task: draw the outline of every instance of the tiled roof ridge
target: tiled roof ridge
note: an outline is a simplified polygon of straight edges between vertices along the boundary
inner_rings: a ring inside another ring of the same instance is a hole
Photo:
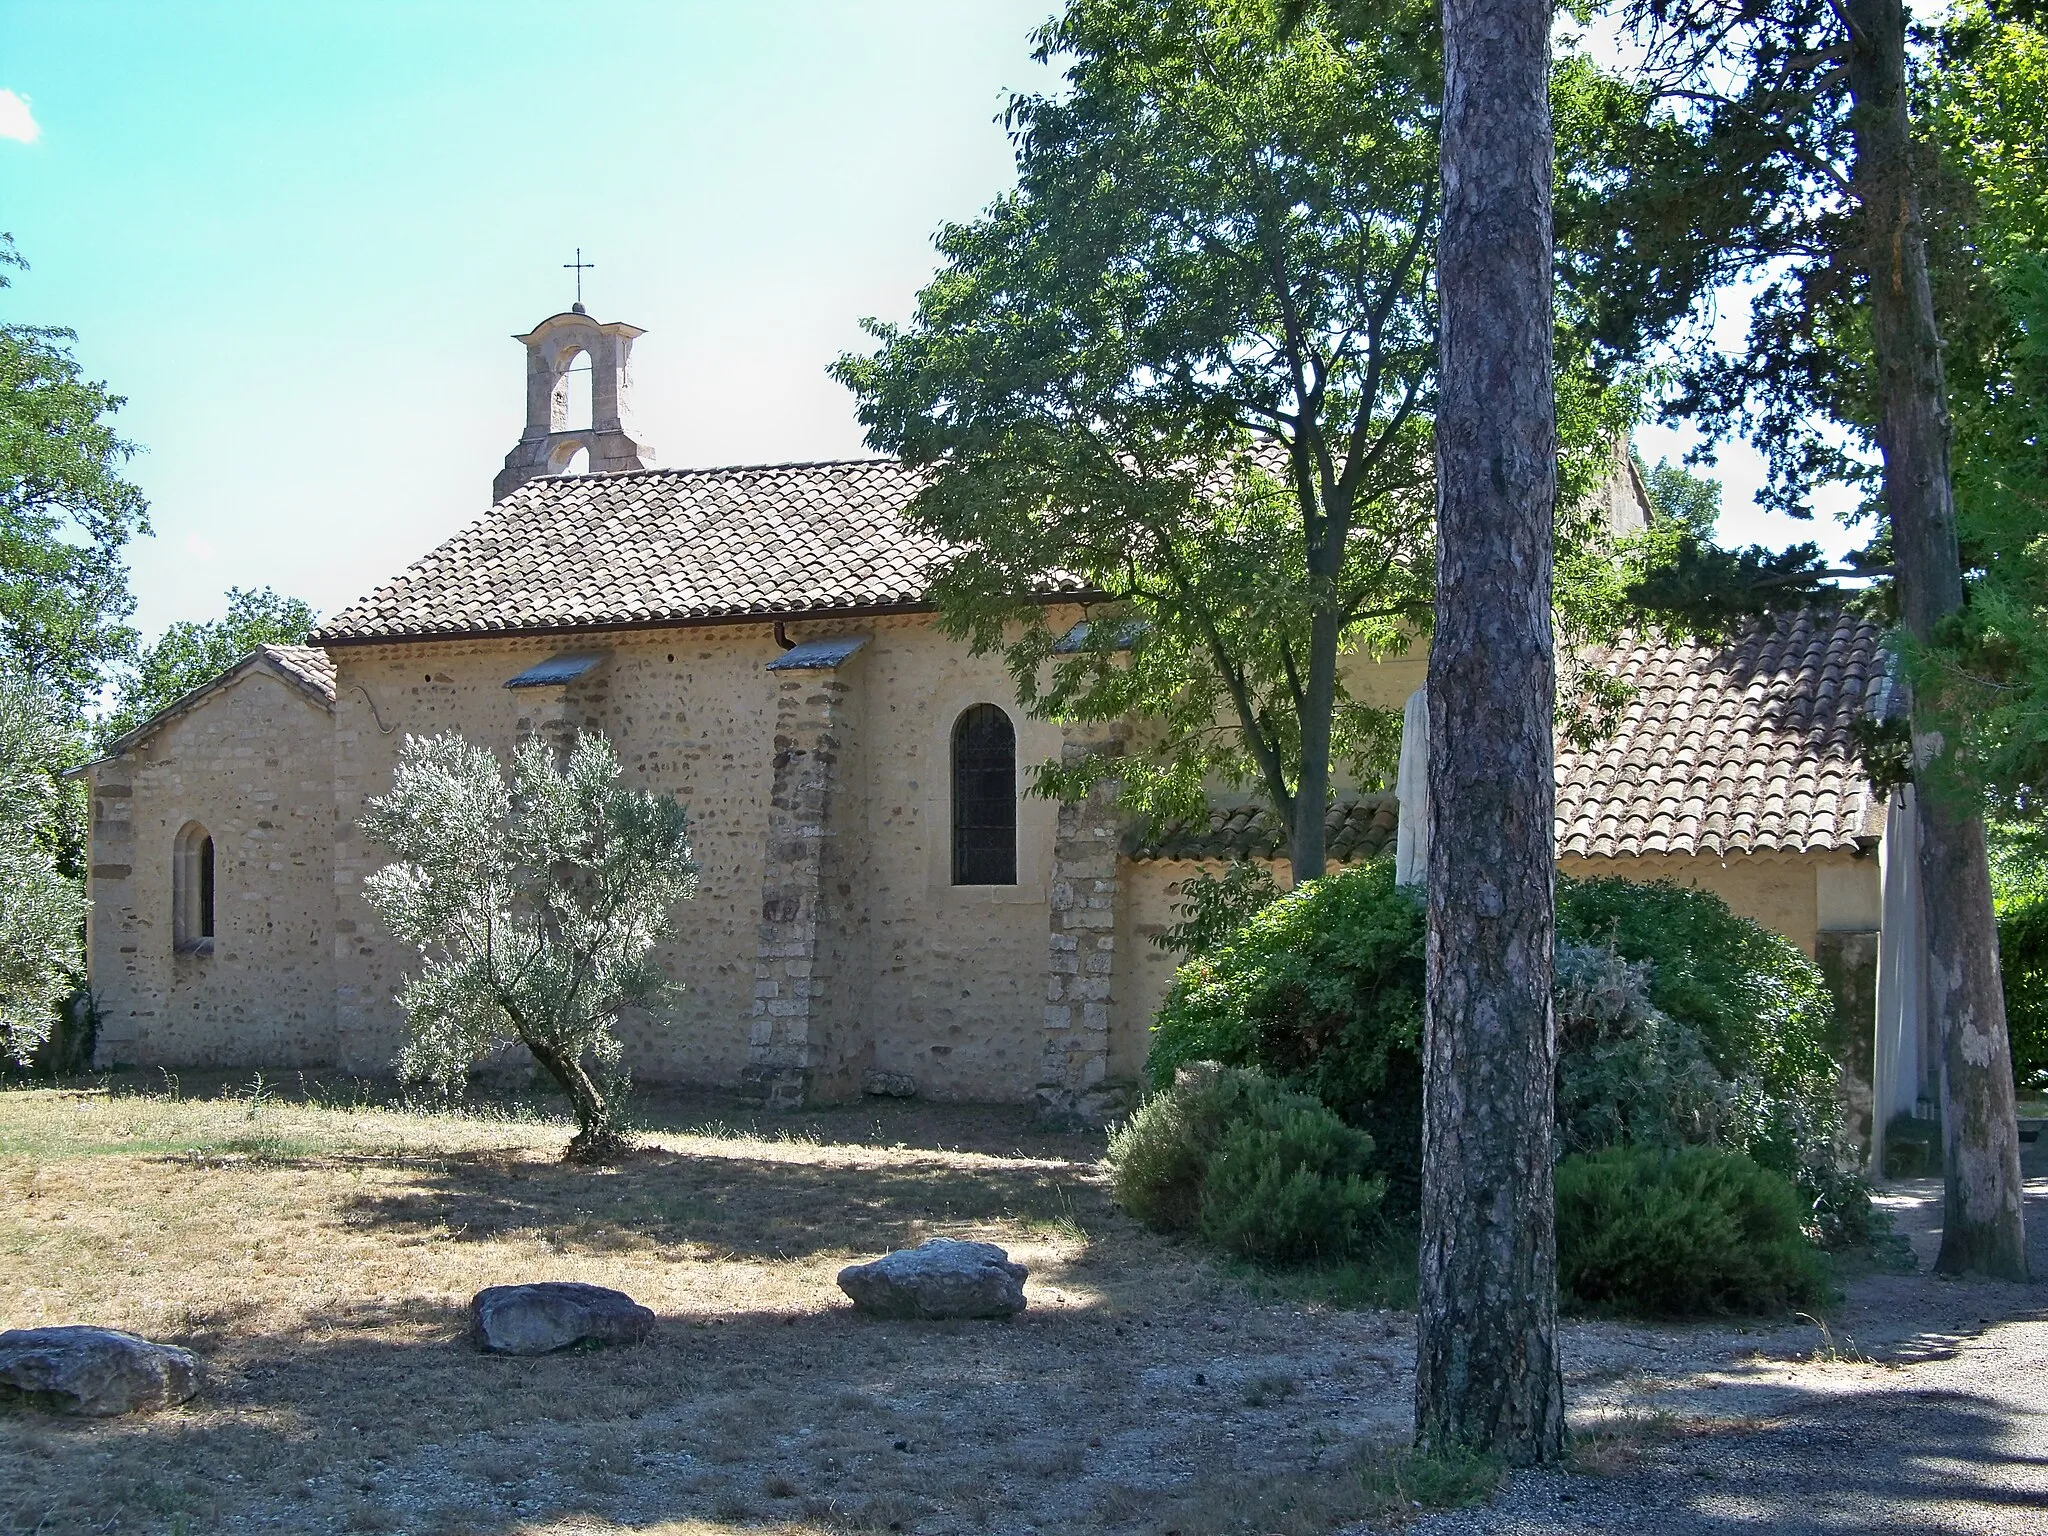
[[[921,468],[889,455],[875,454],[856,457],[705,466],[651,466],[611,471],[594,471],[577,475],[542,475],[527,481],[493,506],[503,505],[534,487],[565,482],[613,481],[653,478],[712,477],[776,471],[867,467],[885,464],[914,474]]]

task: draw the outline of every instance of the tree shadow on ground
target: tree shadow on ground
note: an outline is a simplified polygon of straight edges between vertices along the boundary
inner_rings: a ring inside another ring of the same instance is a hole
[[[1109,1202],[1092,1170],[1085,1165],[1032,1162],[970,1164],[871,1160],[846,1165],[758,1156],[737,1144],[682,1153],[650,1150],[612,1167],[597,1170],[486,1153],[455,1155],[410,1165],[409,1188],[396,1191],[363,1190],[343,1202],[344,1217],[352,1226],[476,1242],[524,1231],[547,1233],[556,1243],[602,1254],[678,1248],[757,1259],[799,1259],[823,1252],[882,1252],[942,1231],[1000,1222],[1049,1229],[1109,1217]]]

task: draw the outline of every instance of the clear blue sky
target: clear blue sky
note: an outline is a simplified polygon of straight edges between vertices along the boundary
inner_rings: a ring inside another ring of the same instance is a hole
[[[332,613],[478,514],[522,420],[522,355],[510,336],[569,303],[572,249],[597,264],[585,287],[592,312],[647,328],[635,354],[636,420],[666,466],[830,458],[863,451],[848,397],[823,372],[870,313],[901,319],[935,264],[929,237],[943,220],[969,217],[1010,183],[1010,150],[995,119],[1009,91],[1044,85],[1026,40],[1053,0],[786,0],[778,5],[480,0],[0,0],[0,90],[26,101],[35,129],[0,95],[0,222],[33,265],[0,299],[6,318],[74,327],[84,367],[129,398],[120,429],[146,451],[131,464],[158,531],[132,554],[141,628],[218,614],[225,587],[272,585]],[[1728,462],[1736,538],[1806,537],[1744,515],[1746,460]]]

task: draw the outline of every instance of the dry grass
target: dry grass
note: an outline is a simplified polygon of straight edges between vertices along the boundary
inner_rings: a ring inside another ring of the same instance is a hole
[[[1301,1521],[1358,1509],[1359,1446],[1399,1436],[1407,1420],[1403,1317],[1277,1299],[1124,1221],[1103,1196],[1099,1137],[1032,1135],[1019,1111],[888,1104],[759,1123],[707,1101],[657,1104],[646,1154],[614,1170],[575,1170],[556,1161],[569,1128],[516,1107],[477,1115],[411,1113],[349,1090],[187,1083],[179,1091],[9,1090],[0,1099],[0,1328],[90,1320],[189,1346],[205,1357],[210,1385],[191,1406],[146,1418],[85,1424],[17,1410],[0,1415],[0,1532],[284,1530],[448,1533],[923,1532],[1309,1530]],[[1031,1311],[1011,1325],[871,1323],[855,1318],[832,1282],[842,1264],[939,1233],[996,1240],[1032,1267]],[[462,1342],[468,1296],[488,1284],[548,1277],[623,1288],[662,1318],[653,1339],[631,1349],[521,1361],[479,1357]]]

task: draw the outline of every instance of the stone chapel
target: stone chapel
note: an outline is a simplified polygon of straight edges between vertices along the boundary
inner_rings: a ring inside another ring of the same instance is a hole
[[[937,628],[926,582],[946,551],[902,522],[917,476],[886,459],[663,471],[630,425],[629,361],[638,328],[593,320],[579,304],[518,337],[526,356],[526,421],[481,518],[321,626],[305,647],[266,646],[122,738],[91,766],[89,961],[102,1065],[313,1067],[388,1073],[402,1037],[394,996],[409,960],[362,901],[361,880],[385,858],[357,829],[365,800],[386,790],[404,736],[456,731],[506,757],[528,732],[604,731],[633,786],[675,795],[690,811],[701,885],[661,958],[681,989],[660,1012],[624,1021],[639,1077],[742,1088],[777,1106],[884,1093],[1038,1104],[1061,1115],[1099,1115],[1138,1077],[1173,958],[1147,941],[1172,921],[1175,882],[1229,858],[1278,861],[1281,839],[1256,804],[1219,799],[1205,823],[1136,834],[1097,801],[1062,806],[1023,794],[1028,766],[1090,745],[1089,739],[1020,710],[999,657],[976,657]],[[1849,730],[1888,685],[1879,632],[1857,619],[1816,617],[1758,631],[1726,651],[1643,642],[1592,658],[1636,688],[1618,734],[1589,752],[1559,744],[1556,838],[1561,868],[1704,885],[1817,957],[1835,985],[1852,1062],[1887,1108],[1911,1108],[1935,1066],[1919,998],[1910,861],[1886,857],[1901,813],[1871,792]],[[1328,812],[1333,862],[1389,856],[1421,820],[1418,772],[1396,794],[1341,792]],[[1427,656],[1351,667],[1353,694],[1396,709],[1421,685]],[[1083,622],[1090,594],[1052,580],[1039,594],[1056,623]],[[1617,528],[1649,515],[1630,469],[1606,493]],[[590,369],[589,421],[569,420],[571,369]]]

